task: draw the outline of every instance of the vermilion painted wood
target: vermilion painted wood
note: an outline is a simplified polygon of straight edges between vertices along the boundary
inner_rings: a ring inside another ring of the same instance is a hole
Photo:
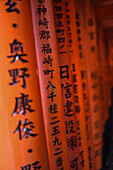
[[[97,29],[98,33],[98,63],[99,61],[98,73],[100,77],[99,82],[100,80],[100,93],[101,111],[102,109],[101,114],[101,119],[102,125],[101,123],[103,132],[104,134],[104,126],[106,122],[107,118],[108,120],[109,110],[109,92],[111,88],[109,80],[110,80],[110,74],[107,72],[109,71],[107,57],[107,52],[105,47],[105,43],[104,34],[102,27],[101,27]],[[109,87],[108,89],[108,85],[109,83]]]
[[[78,106],[80,107],[80,111],[77,115],[79,121],[80,120],[81,131],[81,136],[83,139],[83,146],[85,149],[84,156],[86,161],[88,156],[88,161],[85,162],[89,162],[89,169],[95,170],[94,153],[92,142],[92,136],[91,119],[89,101],[88,86],[87,75],[85,58],[84,53],[83,34],[82,32],[81,25],[80,17],[78,11],[75,10],[75,7],[78,8],[77,4],[75,4],[74,0],[68,1],[70,0],[66,0],[68,3],[67,9],[69,9],[69,12],[67,12],[67,16],[69,13],[70,17],[70,23],[71,35],[72,39],[72,43],[70,43],[70,47],[71,61],[72,64],[75,64],[75,71],[72,70],[73,76],[76,75],[76,80],[73,84],[77,85],[77,89],[74,94],[75,98],[79,99],[76,101],[75,99],[75,107]],[[80,148],[79,146],[79,153],[82,149],[81,146]],[[86,167],[82,167],[81,165],[81,169],[86,169]],[[78,14],[78,18],[77,16]]]
[[[61,85],[62,83],[65,87],[67,82],[69,84],[71,84],[73,88],[74,87],[73,84],[71,68],[71,56],[70,52],[68,35],[69,25],[67,25],[66,16],[69,18],[66,13],[66,10],[65,5],[66,1],[64,0],[60,1],[62,2],[57,2],[57,4],[54,0],[54,6],[55,20],[57,39],[58,43],[59,55],[59,63],[60,67],[64,66],[68,66],[69,70],[69,78],[62,78],[61,76]],[[77,149],[72,151],[69,145],[69,156],[70,162],[74,159],[75,155],[76,157],[78,156],[77,153],[79,149],[79,161],[81,165],[79,166],[80,170],[83,164],[84,168],[82,169],[88,169],[89,165],[88,164],[88,155],[86,135],[85,126],[85,119],[84,115],[79,115],[79,113],[77,113],[75,108],[76,108],[77,103],[74,102],[74,100],[77,100],[74,94],[74,91],[71,87],[70,89],[72,96],[68,99],[73,103],[72,108],[74,116],[73,114],[73,116],[69,118],[70,117],[65,116],[65,118],[67,122],[73,120],[74,124],[74,130],[77,126],[77,131],[78,147]],[[61,32],[60,34],[57,29],[58,29],[58,24],[60,20],[62,24],[61,29],[64,29],[63,36]],[[57,10],[59,6],[60,7],[63,9],[58,13],[61,13],[62,15],[63,16],[59,19],[57,16],[58,12]],[[67,101],[65,97],[65,92],[63,89],[63,101],[64,107],[66,102]],[[60,43],[58,42],[63,38],[65,38],[64,42]],[[74,135],[70,134],[67,134],[67,139]],[[82,154],[83,152],[83,160],[85,161],[82,165]],[[76,65],[75,68],[76,70]],[[71,27],[70,29],[72,29]],[[72,25],[71,26],[72,28]],[[75,65],[75,62],[74,63]],[[76,89],[75,90],[76,92]],[[65,107],[64,108],[65,110]]]
[[[93,9],[89,1],[81,1],[80,9],[79,8],[81,19],[82,27],[84,34],[84,40],[85,54],[87,70],[88,78],[89,89],[90,103],[91,113],[92,129],[93,139],[93,143],[95,154],[94,154],[96,169],[100,169],[102,165],[102,135],[100,117],[100,108],[99,97],[98,71],[97,50],[96,34],[95,25],[95,21],[93,11]],[[84,11],[80,10],[82,9],[84,9]],[[93,39],[91,34],[93,34]]]
[[[0,1],[0,26],[1,24],[0,33],[0,132],[1,136],[0,143],[0,149],[1,153],[0,162],[0,169],[8,170],[6,169],[18,170],[26,167],[27,168],[31,166],[32,170],[34,166],[33,163],[37,163],[37,167],[41,166],[41,169],[45,170],[45,169],[49,170],[48,157],[47,151],[45,134],[44,127],[43,116],[41,104],[41,100],[39,86],[36,61],[35,47],[33,35],[32,22],[31,16],[30,1],[17,1],[14,7],[10,8],[8,13],[7,10],[11,5],[6,5],[5,1]],[[23,83],[23,78],[21,77],[23,74],[21,70],[16,75],[15,80],[13,80],[13,73],[9,74],[9,70],[18,69],[22,69],[23,68],[28,69],[25,74],[29,74],[29,77],[25,76],[26,89],[22,87]],[[17,48],[18,45],[19,49],[15,49],[14,46],[11,54],[11,44],[13,44],[15,39],[24,45],[20,47],[18,43],[15,44]],[[11,116],[16,108],[16,98],[21,98],[23,93],[26,96],[23,101],[19,99],[19,103],[17,103],[17,108],[15,115]],[[26,130],[23,130],[25,121],[27,118],[29,123],[25,127],[31,129],[31,132],[27,131],[30,135],[25,134]],[[18,60],[12,63],[11,62],[15,57],[9,58],[7,56],[16,56],[16,51],[18,55],[23,55]],[[19,139],[19,131],[14,132],[19,124],[19,121],[22,121],[20,127],[20,131],[22,139]],[[20,11],[19,15],[16,11],[11,10],[16,8]],[[26,108],[26,114],[25,116],[23,110],[24,108],[24,103]],[[14,81],[20,81],[11,86],[10,84]],[[28,61],[27,63],[23,63],[21,59],[24,59]],[[38,134],[34,138],[31,134]],[[16,29],[13,24],[17,24]],[[30,112],[31,108],[35,111]],[[22,111],[20,114],[16,112]],[[23,56],[24,53],[27,56]]]
[[[53,5],[51,0],[48,0],[42,1],[41,7],[37,0],[33,1],[31,0],[32,15],[33,21],[34,33],[35,39],[35,43],[37,56],[37,60],[39,73],[40,87],[42,100],[44,119],[46,134],[47,143],[48,151],[49,156],[50,170],[61,169],[68,170],[70,165],[69,164],[67,145],[66,132],[64,114],[63,109],[62,96],[61,89],[60,76],[58,60],[58,53],[56,36],[55,31],[54,18],[53,9]],[[51,49],[51,53],[47,52],[43,53],[42,50],[42,46],[47,45],[48,43]],[[44,31],[42,30],[49,31],[49,33],[50,37],[46,38],[41,38],[41,31]],[[45,15],[41,12],[40,16],[37,12],[37,8],[40,8],[39,7],[48,9]],[[45,63],[43,63],[45,57],[47,59],[49,54],[52,60],[52,65]],[[45,16],[47,22],[47,26],[42,25],[38,25],[40,18],[42,22]],[[44,75],[44,70],[53,70],[53,75],[49,74]],[[56,106],[56,113],[52,111],[52,114],[50,110],[50,105],[52,105],[52,107]],[[53,92],[54,96],[52,102],[51,97],[49,100],[48,95]],[[55,127],[59,130],[57,132],[56,130],[56,135],[52,135],[54,131]],[[49,86],[49,91],[47,90],[48,88]],[[55,139],[57,139],[56,143]]]

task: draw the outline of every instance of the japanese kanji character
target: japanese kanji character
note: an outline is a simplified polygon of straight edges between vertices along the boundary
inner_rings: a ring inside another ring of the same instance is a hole
[[[90,32],[89,35],[91,40],[94,40],[94,35],[95,33],[94,32]]]
[[[63,38],[58,38],[58,43],[65,43],[65,37],[61,37]]]
[[[78,142],[78,143],[79,148],[80,147],[82,146],[81,141]]]
[[[86,93],[83,93],[83,99],[86,100],[87,98]]]
[[[70,6],[69,5],[67,1],[65,3],[66,7]]]
[[[76,113],[80,113],[81,110],[80,105],[75,105],[75,109]]]
[[[60,145],[63,143],[58,141],[60,140],[56,137],[55,138],[54,142],[53,140],[54,145],[52,146]]]
[[[92,169],[92,162],[90,160],[91,158],[92,160],[91,156],[89,156],[89,168]]]
[[[61,13],[57,13],[56,15],[57,19],[60,19],[58,20],[62,19],[63,14]]]
[[[71,67],[72,65],[72,71],[75,72],[75,64],[72,63]]]
[[[81,34],[81,30],[79,29],[77,29],[77,34],[80,35]]]
[[[50,75],[48,74],[51,73],[51,76],[50,76],[53,80],[53,75],[54,69],[52,70],[46,69],[48,70],[44,70],[44,74],[46,75]]]
[[[74,167],[74,170],[78,170],[78,157],[76,158],[70,162],[70,165],[73,170]]]
[[[66,9],[66,12],[70,12],[70,9]]]
[[[51,98],[52,103],[53,102],[53,98],[56,97],[56,94],[54,94],[54,89],[57,88],[53,85],[52,84],[50,81],[48,81],[49,83],[46,89],[49,89],[51,85],[52,89],[52,92],[51,93],[47,92],[49,93],[47,98]]]
[[[72,43],[72,39],[69,39],[70,47],[73,45],[71,45]]]
[[[81,52],[79,54],[81,59],[82,57],[83,59],[83,53]]]
[[[32,112],[30,113],[34,112],[34,109],[31,109],[31,105],[29,103],[33,101],[27,97],[29,97],[29,95],[24,95],[26,94],[21,93],[21,97],[16,97],[16,101],[15,108],[12,114],[13,117],[16,113],[20,115],[21,114],[26,115],[28,110],[30,112]]]
[[[29,62],[25,59],[23,58],[27,56],[27,54],[23,53],[23,44],[17,40],[16,39],[13,41],[14,42],[10,44],[10,48],[11,52],[12,55],[9,55],[8,58],[12,58],[12,61],[9,63],[13,63],[19,60],[23,63]]]
[[[74,126],[74,124],[73,120],[69,120],[71,121],[66,122],[68,121],[65,122],[66,128],[66,134],[74,133],[75,132],[74,128],[73,124]]]
[[[82,84],[83,90],[87,89],[86,88],[86,83],[84,81]]]
[[[60,122],[60,120],[54,120],[56,121],[49,123],[52,125]],[[52,120],[57,119],[57,116],[51,118],[54,119]]]
[[[78,146],[81,146],[81,136],[80,132],[77,133],[78,137]]]
[[[79,44],[79,50],[82,50],[82,46],[83,45]]]
[[[55,9],[58,13],[58,11],[62,11],[62,6],[55,6]]]
[[[78,85],[76,84],[73,85],[74,91],[74,93],[77,94],[78,92],[77,88],[78,90]]]
[[[64,29],[56,29],[57,33],[61,33],[62,36],[64,36]]]
[[[81,38],[82,37],[78,36],[78,41],[81,42]]]
[[[60,46],[59,47],[60,49],[64,47],[65,46],[64,42],[65,44],[65,37],[61,37],[63,38],[58,38],[58,43]]]
[[[92,88],[96,89],[98,86],[98,82],[95,82],[92,86]]]
[[[95,113],[99,111],[99,107],[97,103],[94,107],[94,111],[93,112]]]
[[[72,117],[70,116],[74,115],[69,113],[73,111],[71,108],[71,107],[73,103],[70,101],[68,99],[64,106],[66,109],[64,109],[65,115],[66,116]]]
[[[41,169],[42,166],[37,164],[39,164],[39,161],[37,161],[33,163],[32,166],[34,170]]]
[[[70,19],[70,15],[66,14],[68,15],[66,15],[67,19]]]
[[[69,38],[72,38],[72,33],[70,31],[69,36]]]
[[[8,84],[12,85],[11,86],[16,84],[21,81],[19,79],[17,82],[17,79],[22,78],[23,82],[23,83],[22,87],[25,88],[26,88],[26,80],[25,82],[26,78],[27,78],[31,75],[25,73],[29,70],[27,68],[23,68],[21,69],[15,69],[9,70],[9,74],[12,78],[12,82]],[[19,75],[20,70],[22,73],[22,75]]]
[[[93,96],[93,100],[95,101],[99,99],[99,96],[95,94]]]
[[[55,149],[57,151],[57,153],[53,154],[55,156],[60,154],[64,152],[61,150],[61,151],[59,151],[60,150],[60,148]],[[58,151],[59,151],[59,152]]]
[[[50,104],[50,108],[49,106],[48,111],[52,114],[54,114],[58,112],[57,107],[57,105],[55,104],[51,105]]]
[[[66,54],[68,52],[64,51],[60,51],[62,52],[59,52],[59,54]],[[64,46],[63,44],[61,48]]]
[[[65,78],[69,79],[69,69],[68,71],[69,67],[68,65],[63,65],[65,66],[60,66],[60,77],[61,79]]]
[[[81,74],[82,79],[86,78],[85,77],[85,70],[84,72],[82,69]]]
[[[67,21],[67,22],[69,30],[71,31],[70,24],[70,20]],[[69,34],[69,38],[72,38],[72,33],[71,32],[67,33]]]
[[[94,24],[94,22],[92,18],[89,18],[88,23],[89,26],[93,26]]]
[[[69,151],[70,149],[74,150],[77,146],[77,140],[76,136],[74,136],[69,139],[67,139],[67,144],[68,142]]]
[[[32,167],[34,170],[41,169],[41,166],[37,164],[39,164],[39,161],[34,162],[33,164],[29,164],[20,168],[23,170],[31,170]]]
[[[38,23],[39,27],[41,25],[46,26],[44,27],[48,29],[48,24],[49,22],[44,16],[42,21],[40,18]]]
[[[76,13],[76,19],[79,20],[79,15],[80,14]]]
[[[76,23],[77,27],[80,27],[80,22],[78,20]]]
[[[45,30],[42,30],[40,33],[41,37],[40,35],[40,39],[44,39],[48,40],[50,37],[50,32]]]
[[[71,29],[69,25],[68,24],[68,28],[67,26],[69,32],[71,31]],[[68,23],[69,23],[69,22],[68,21]],[[69,34],[70,34],[71,33],[69,33]]]
[[[60,157],[58,157],[56,161],[57,167],[58,167],[62,166],[63,162],[63,159]]]
[[[64,27],[64,26],[60,20],[59,20],[56,26],[57,27],[61,27],[59,28],[63,27]]]
[[[53,133],[51,135],[53,136],[59,133],[60,133],[59,128],[58,130],[59,126],[54,126],[56,127],[52,127],[52,129]]]
[[[82,152],[79,152],[80,164],[82,167],[83,169],[84,167],[84,161],[85,163],[84,158],[84,151],[80,151]]]
[[[95,52],[96,47],[95,46],[91,46],[90,48],[93,53]]]
[[[44,17],[47,12],[47,7],[46,9],[44,5],[43,4],[41,8],[40,4],[37,9],[37,14],[41,15],[42,12],[44,15]]]
[[[44,58],[43,63],[44,65],[46,63],[50,65],[51,66],[52,66],[52,62],[53,60],[50,56],[49,54],[47,57],[48,58]]]
[[[77,82],[77,77],[76,79],[77,75],[75,74],[73,74],[73,81],[74,83]]]
[[[4,4],[9,7],[5,10],[8,12],[17,12],[18,15],[20,12],[17,8],[14,7],[18,4],[14,1],[22,1],[20,0],[9,0]]]
[[[61,87],[66,90],[65,93],[65,95],[66,99],[71,97],[72,93],[71,95],[70,87],[73,85],[66,83],[65,87],[64,84],[61,84]]]
[[[34,134],[33,135],[32,130],[34,127],[33,122],[29,121],[27,120],[29,119],[25,119],[25,123],[23,125],[23,129],[21,129],[22,124],[23,122],[19,120],[18,126],[17,127],[14,132],[15,133],[19,132],[19,138],[21,141],[23,136],[25,138],[29,138],[30,136],[34,137],[38,135],[39,134]],[[22,133],[22,131],[24,133],[22,137]]]
[[[74,96],[74,100],[76,104],[79,103],[79,97],[80,96],[76,95]]]
[[[47,89],[51,86],[54,90],[56,87],[49,81],[47,82],[49,83],[46,89]]]
[[[96,71],[91,73],[91,78],[93,79],[97,79],[98,75],[97,77],[97,72]]]
[[[41,53],[42,51],[44,54],[48,53],[46,54],[51,53],[52,53],[52,48],[51,50],[50,44],[43,44],[43,47],[41,47],[42,49]]]

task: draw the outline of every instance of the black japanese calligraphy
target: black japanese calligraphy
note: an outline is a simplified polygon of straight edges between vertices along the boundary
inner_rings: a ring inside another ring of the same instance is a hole
[[[39,161],[37,161],[31,164],[26,165],[22,167],[21,166],[21,170],[32,170],[33,167],[34,170],[41,169],[41,167],[43,166],[39,165]]]
[[[24,93],[21,93],[21,97],[16,97],[16,101],[15,108],[12,114],[13,117],[15,114],[19,114],[20,116],[20,114],[27,115],[27,111],[29,111],[31,113],[35,111],[34,109],[31,109],[31,105],[29,103],[33,101],[27,97],[29,97],[29,95],[25,95]]]
[[[21,12],[17,9],[19,8],[16,8],[17,4],[16,1],[22,1],[20,0],[9,0],[4,4],[9,7],[5,10],[8,12],[16,12],[18,14]]]
[[[12,85],[11,86],[16,84],[20,82],[20,78],[22,78],[23,82],[22,87],[25,88],[26,88],[26,78],[27,78],[31,75],[27,73],[25,73],[29,70],[27,68],[23,68],[19,69],[16,68],[16,69],[9,70],[9,74],[11,78],[12,76],[12,82],[8,84]],[[22,72],[22,73],[20,76],[19,73]]]
[[[41,46],[42,50],[41,52],[43,52],[44,54],[48,53],[46,54],[51,53],[52,53],[52,48],[51,50],[50,44],[46,44],[46,46],[44,43],[42,48]]]
[[[66,116],[70,117],[74,114],[73,113],[69,113],[73,111],[71,107],[72,107],[73,103],[70,101],[68,99],[64,106],[66,109],[64,109],[65,115]]]
[[[42,15],[40,14],[44,14],[44,17],[47,12],[47,7],[46,9],[44,5],[41,6],[40,4],[37,9],[37,14]]]
[[[59,167],[63,165],[63,159],[60,157],[58,157],[56,163],[58,168]],[[61,169],[63,170],[63,168]]]
[[[69,67],[68,65],[63,65],[65,66],[60,66],[60,77],[61,79],[65,78],[69,79],[69,69],[68,71]]]
[[[78,170],[78,157],[76,158],[75,159],[71,161],[70,165],[72,169]]]
[[[46,63],[50,65],[51,66],[52,66],[52,62],[53,60],[49,54],[47,57],[48,58],[44,58],[43,63],[44,65]]]
[[[24,58],[28,55],[24,53],[23,48],[23,44],[17,40],[16,39],[13,41],[14,42],[10,44],[10,47],[11,55],[8,56],[8,58],[12,58],[12,61],[9,63],[13,63],[19,60],[23,63],[27,63],[29,61]]]
[[[51,105],[50,106],[48,109],[49,113],[54,114],[58,112],[57,107],[57,105],[55,104]]]
[[[77,140],[76,136],[73,136],[69,139],[68,137],[67,141],[69,149],[70,151],[71,149],[74,150],[77,146]]]
[[[22,138],[29,138],[30,136],[34,137],[38,135],[39,134],[32,133],[32,129],[36,126],[34,126],[32,121],[30,121],[27,119],[26,118],[24,124],[23,122],[19,120],[18,126],[17,127],[14,132],[14,134],[18,132],[19,134],[19,139],[22,140]],[[22,125],[22,129],[21,127]],[[22,134],[23,132],[23,136]]]

